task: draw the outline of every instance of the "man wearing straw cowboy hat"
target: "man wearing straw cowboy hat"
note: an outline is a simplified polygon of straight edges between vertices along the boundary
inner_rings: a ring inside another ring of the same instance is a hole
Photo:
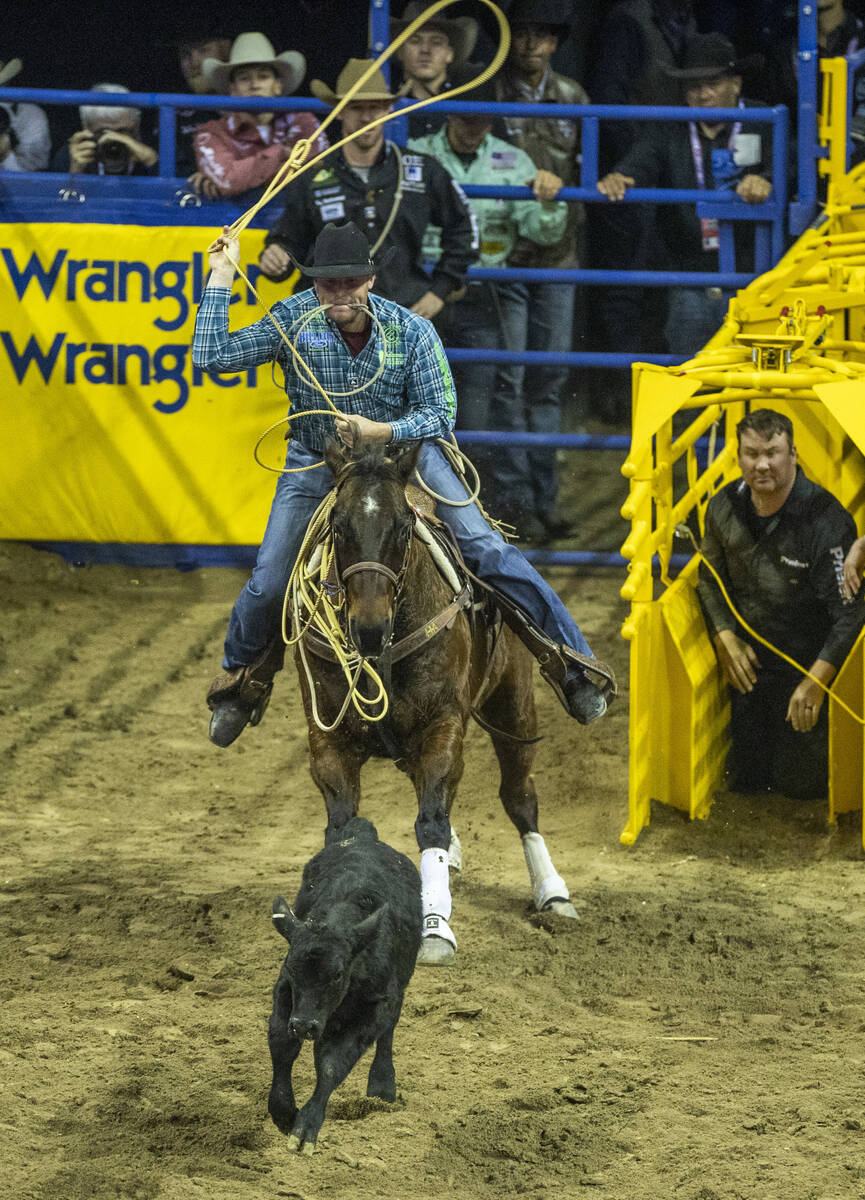
[[[256,111],[250,112],[232,111],[201,126],[193,138],[198,171],[215,185],[221,196],[234,196],[269,182],[288,158],[292,146],[300,139],[313,139],[313,155],[327,149],[328,141],[322,133],[316,136],[320,124],[311,113],[287,111],[277,113]],[[265,98],[289,95],[300,85],[306,70],[306,59],[298,51],[287,51],[277,54],[267,37],[257,31],[240,34],[232,44],[228,61],[207,57],[202,64],[202,76],[211,93],[253,98]]]
[[[284,188],[285,208],[277,224],[267,236],[259,266],[270,279],[283,280],[292,272],[292,258],[304,262],[316,237],[328,222],[351,220],[364,232],[375,253],[392,247],[394,254],[378,275],[378,292],[428,318],[435,317],[450,295],[462,289],[468,267],[478,258],[477,231],[464,194],[441,164],[423,154],[405,152],[384,137],[382,124],[366,130],[366,126],[389,113],[393,101],[406,92],[407,85],[392,95],[380,70],[376,70],[341,111],[342,134],[353,139]],[[335,91],[316,79],[309,85],[314,95],[334,107],[343,100],[370,65],[369,60],[351,59],[339,75]],[[429,274],[423,266],[423,233],[430,224],[442,228],[442,255]]]
[[[295,265],[313,280],[313,287],[274,304],[271,315],[240,331],[228,333],[228,312],[238,244],[226,228],[210,252],[211,272],[197,317],[193,346],[194,365],[209,371],[234,372],[277,360],[282,368],[293,417],[322,408],[322,397],[295,359],[280,329],[328,393],[340,393],[341,416],[313,415],[293,422],[285,466],[291,473],[281,473],[255,569],[234,606],[225,643],[224,672],[213,682],[207,699],[212,711],[210,737],[218,746],[230,745],[250,721],[259,722],[284,651],[278,633],[284,590],[311,516],[333,484],[326,470],[301,470],[320,463],[325,441],[335,432],[343,442],[389,445],[422,440],[418,470],[428,486],[441,497],[463,502],[467,495],[434,439],[448,435],[453,427],[456,404],[452,377],[439,336],[430,322],[372,291],[377,269],[367,237],[351,222],[326,225],[315,241],[310,262]],[[584,666],[612,680],[610,670],[594,660],[586,640],[558,596],[515,547],[489,526],[474,505],[457,507],[440,502],[438,512],[453,534],[471,571],[509,600],[521,637],[542,662],[542,669],[570,714],[585,725],[606,711],[606,692],[587,677]]]

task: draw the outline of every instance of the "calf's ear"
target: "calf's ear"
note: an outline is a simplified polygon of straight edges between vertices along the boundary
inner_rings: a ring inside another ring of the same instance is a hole
[[[355,952],[358,953],[367,947],[378,932],[384,918],[389,911],[390,905],[386,901],[373,913],[355,926],[353,935]]]
[[[300,924],[299,920],[286,902],[283,897],[277,897],[273,903],[272,920],[275,928],[289,943],[296,927]]]

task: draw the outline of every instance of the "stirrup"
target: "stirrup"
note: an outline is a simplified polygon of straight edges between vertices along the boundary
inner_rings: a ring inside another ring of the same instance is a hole
[[[570,715],[570,710],[563,688],[569,662],[574,663],[585,672],[593,673],[601,677],[603,682],[599,689],[608,707],[618,694],[617,685],[613,669],[600,660],[583,654],[563,644],[552,652],[548,652],[538,655],[541,675],[550,686],[565,709]]]
[[[207,692],[206,701],[211,712],[220,701],[238,697],[246,670],[245,666],[221,672],[212,682]]]

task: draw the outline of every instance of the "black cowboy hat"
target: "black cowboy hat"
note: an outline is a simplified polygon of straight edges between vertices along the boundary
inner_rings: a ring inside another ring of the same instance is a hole
[[[560,43],[570,34],[570,25],[573,15],[573,6],[571,0],[515,0],[506,14],[511,30],[527,25],[539,25],[548,26]]]
[[[354,222],[347,222],[341,225],[332,222],[325,225],[318,235],[314,244],[311,264],[303,264],[289,253],[291,260],[303,275],[312,278],[345,278],[355,276],[371,276],[392,257],[394,249],[391,245],[375,263],[371,258],[368,240]]]
[[[721,33],[695,34],[686,44],[683,55],[682,66],[678,68],[663,67],[668,76],[685,81],[705,80],[725,75],[735,76],[763,65],[763,55],[755,54],[737,60],[733,44]]]

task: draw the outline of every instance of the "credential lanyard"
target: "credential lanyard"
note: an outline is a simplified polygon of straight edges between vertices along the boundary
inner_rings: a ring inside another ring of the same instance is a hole
[[[705,172],[702,146],[695,121],[689,121],[689,137],[697,184],[699,190],[705,190]],[[702,247],[704,251],[719,250],[719,232],[717,219],[702,217],[700,221],[701,227]],[[728,142],[728,149],[732,151],[737,137],[742,128],[742,122],[738,121],[733,125]],[[744,107],[743,103],[740,99],[738,107]]]

